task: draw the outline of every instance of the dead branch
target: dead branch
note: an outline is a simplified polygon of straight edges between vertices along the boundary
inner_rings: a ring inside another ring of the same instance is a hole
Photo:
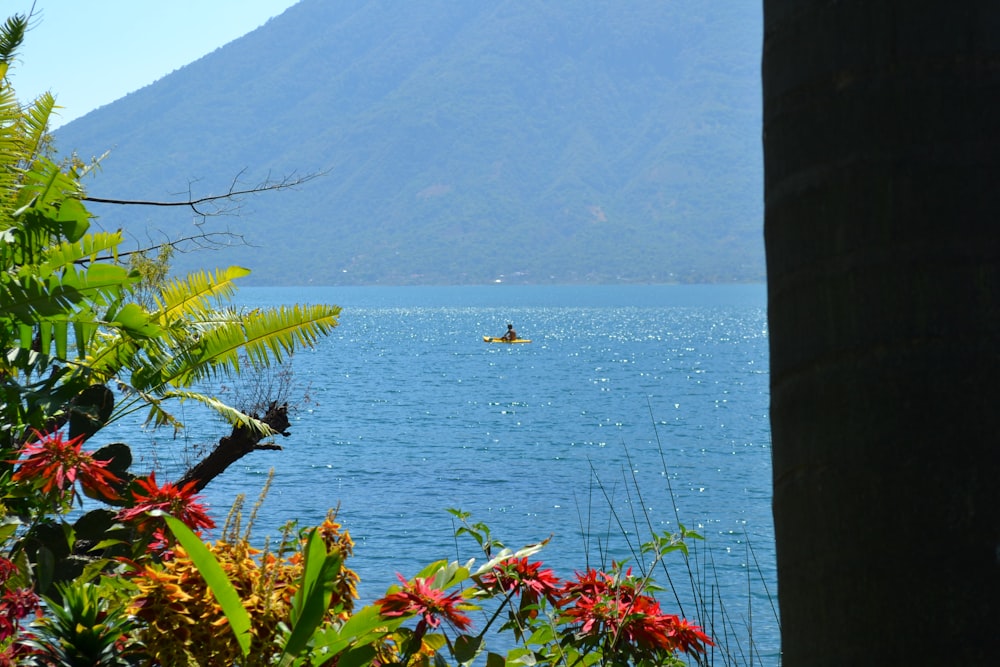
[[[132,200],[98,197],[87,195],[80,197],[84,201],[101,204],[133,206],[168,207],[188,207],[196,214],[203,217],[225,214],[230,209],[220,208],[213,210],[202,210],[206,205],[221,202],[238,202],[240,197],[274,191],[293,189],[326,174],[323,172],[314,173],[299,177],[290,176],[273,182],[269,177],[259,184],[248,188],[241,188],[238,182],[245,170],[235,176],[227,192],[222,194],[193,197],[189,191],[186,199],[175,201],[143,200]]]
[[[213,479],[224,472],[229,466],[253,451],[270,450],[282,450],[280,446],[274,443],[261,443],[263,436],[258,432],[239,425],[233,427],[231,434],[222,438],[214,450],[206,457],[193,466],[178,480],[177,485],[182,486],[190,482],[195,482],[195,489],[200,492]],[[287,437],[290,425],[287,403],[279,404],[273,401],[261,420],[277,433]]]

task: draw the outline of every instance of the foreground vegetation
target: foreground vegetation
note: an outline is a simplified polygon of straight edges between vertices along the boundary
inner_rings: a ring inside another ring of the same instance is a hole
[[[9,19],[0,30],[0,265],[0,521],[0,665],[388,665],[467,664],[481,658],[486,664],[645,665],[679,664],[682,653],[700,660],[711,640],[700,628],[660,608],[651,571],[636,572],[620,562],[562,579],[534,558],[544,543],[510,551],[464,512],[453,510],[459,533],[478,542],[483,562],[436,562],[401,582],[372,604],[357,609],[357,577],[347,564],[353,544],[332,513],[320,526],[297,529],[291,524],[277,543],[257,550],[251,543],[252,516],[238,499],[217,540],[205,541],[205,532],[215,526],[196,493],[230,463],[258,448],[275,447],[268,440],[288,427],[284,406],[272,400],[257,414],[195,390],[199,383],[226,374],[254,374],[282,361],[297,348],[310,345],[337,324],[337,306],[285,307],[267,311],[240,311],[226,306],[235,280],[249,273],[240,266],[163,281],[163,259],[120,253],[121,233],[93,231],[80,180],[93,167],[74,159],[56,163],[46,134],[54,99],[48,95],[20,106],[6,75],[29,22],[20,16]],[[135,471],[127,443],[110,443],[94,448],[103,427],[130,412],[145,410],[151,424],[183,429],[171,407],[188,400],[208,405],[229,421],[233,430],[180,481],[157,480],[155,471]],[[682,528],[678,534],[656,536],[646,547],[654,566],[696,536]],[[486,644],[490,629],[508,634],[511,648],[495,653]],[[484,628],[474,629],[468,611],[487,608],[492,615]]]

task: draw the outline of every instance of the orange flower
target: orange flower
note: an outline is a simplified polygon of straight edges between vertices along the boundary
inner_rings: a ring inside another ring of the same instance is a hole
[[[81,435],[66,441],[60,431],[45,434],[33,429],[36,440],[21,447],[20,456],[25,457],[8,462],[20,465],[13,475],[13,481],[32,483],[46,494],[55,491],[61,494],[71,489],[78,480],[85,490],[103,498],[116,499],[118,495],[111,485],[119,481],[114,473],[106,469],[108,462],[94,459],[91,453],[82,451],[85,436]]]

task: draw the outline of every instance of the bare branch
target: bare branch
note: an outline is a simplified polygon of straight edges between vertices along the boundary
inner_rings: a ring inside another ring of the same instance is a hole
[[[326,172],[317,172],[298,177],[293,174],[274,181],[270,174],[260,183],[252,187],[241,187],[240,182],[247,169],[243,169],[234,176],[227,191],[223,194],[194,197],[189,183],[186,198],[178,201],[134,200],[98,197],[83,195],[80,200],[93,203],[128,206],[188,207],[199,217],[193,223],[200,228],[206,218],[238,214],[241,198],[250,195],[293,189],[326,174]],[[206,232],[171,240],[165,233],[163,242],[158,243],[150,239],[148,244],[143,247],[137,241],[135,250],[117,253],[118,258],[127,257],[134,254],[142,254],[168,247],[181,253],[197,250],[216,250],[235,245],[253,247],[242,234],[228,231]],[[95,261],[107,261],[115,259],[110,255],[97,257]],[[88,264],[92,258],[84,258],[75,263]],[[233,207],[220,206],[221,202],[234,203]],[[214,210],[205,210],[208,205],[214,206]]]
[[[134,200],[96,197],[85,194],[81,199],[88,202],[115,205],[145,206],[158,207],[186,207],[203,217],[220,214],[220,209],[212,212],[202,210],[198,207],[222,201],[238,201],[239,197],[273,191],[278,191],[295,188],[311,181],[325,174],[326,172],[313,173],[302,177],[286,177],[278,181],[271,181],[270,176],[261,183],[253,187],[241,189],[239,181],[245,169],[235,176],[227,192],[223,194],[202,196],[197,198],[190,196],[190,191],[187,199],[178,201]]]
[[[236,245],[248,247],[257,247],[245,239],[243,235],[229,231],[223,232],[207,232],[171,240],[167,240],[130,251],[118,252],[116,257],[119,259],[138,254],[147,254],[165,247],[169,247],[178,252],[185,253],[200,250],[217,250]],[[74,264],[85,266],[92,262],[102,262],[115,260],[115,255],[99,255],[93,258],[87,257],[76,260]],[[216,241],[214,237],[224,237],[227,241]]]

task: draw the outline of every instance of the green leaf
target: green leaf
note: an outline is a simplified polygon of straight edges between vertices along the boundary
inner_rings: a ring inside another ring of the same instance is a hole
[[[354,613],[343,625],[340,632],[340,636],[355,639],[360,639],[380,628],[384,628],[390,631],[401,625],[404,619],[393,620],[383,618],[378,607],[373,605],[369,605]],[[380,632],[375,634],[367,641],[373,641],[384,634]]]
[[[21,525],[21,522],[15,518],[7,516],[3,518],[3,523],[0,523],[0,543],[6,542],[7,539],[14,534]]]
[[[52,550],[43,545],[38,548],[36,555],[36,568],[37,590],[42,592],[47,591],[53,580],[55,567],[55,557]]]
[[[338,667],[362,667],[371,665],[376,654],[375,648],[369,644],[367,644],[349,650],[342,654],[337,663]]]
[[[193,400],[212,409],[231,425],[245,428],[252,432],[258,433],[266,437],[275,435],[274,431],[265,423],[259,419],[250,416],[218,399],[197,392],[177,390],[164,392],[161,397],[165,399],[174,398],[185,400]]]
[[[134,303],[129,303],[122,307],[114,316],[112,324],[119,327],[132,336],[142,338],[153,338],[163,334],[163,329],[153,322],[149,314],[140,306]]]
[[[207,326],[197,345],[191,347],[184,353],[177,356],[172,365],[164,370],[164,380],[176,386],[188,386],[196,381],[212,377],[223,371],[238,370],[241,350],[255,368],[267,368],[273,363],[279,363],[298,348],[310,347],[336,326],[340,308],[335,306],[307,305],[290,307],[283,306],[268,310],[255,310],[228,320],[217,319],[211,326]]]
[[[340,572],[342,559],[338,554],[329,554],[319,532],[315,528],[310,531],[305,550],[305,560],[298,590],[292,600],[291,620],[293,624],[292,632],[285,644],[280,664],[287,665],[304,650],[316,629],[322,624],[326,610],[329,606],[335,579]]]
[[[86,232],[90,224],[90,216],[80,200],[72,197],[67,197],[61,201],[56,218],[62,225],[62,231],[68,240],[72,242],[78,241]]]
[[[482,651],[483,641],[482,636],[472,636],[463,634],[458,636],[454,643],[454,655],[456,660],[463,664],[469,663]]]
[[[91,541],[105,537],[106,533],[115,525],[115,512],[102,508],[89,511],[81,516],[73,525],[76,538]]]
[[[164,519],[178,541],[187,552],[192,562],[202,575],[223,611],[235,636],[244,656],[249,655],[251,621],[248,613],[243,606],[242,601],[217,559],[208,549],[199,537],[194,533],[181,521],[167,514],[159,513]]]
[[[114,407],[114,394],[102,383],[89,386],[76,396],[69,407],[69,434],[71,438],[83,435],[87,440],[104,427],[110,418]]]
[[[549,643],[555,639],[554,631],[552,625],[543,624],[536,629],[526,643],[529,645],[543,645]]]
[[[160,291],[160,299],[163,304],[162,314],[164,322],[171,322],[186,315],[199,316],[211,308],[211,300],[220,301],[231,297],[235,291],[234,280],[250,275],[250,270],[240,266],[231,266],[224,270],[218,269],[214,275],[203,271],[195,272],[169,282]]]

